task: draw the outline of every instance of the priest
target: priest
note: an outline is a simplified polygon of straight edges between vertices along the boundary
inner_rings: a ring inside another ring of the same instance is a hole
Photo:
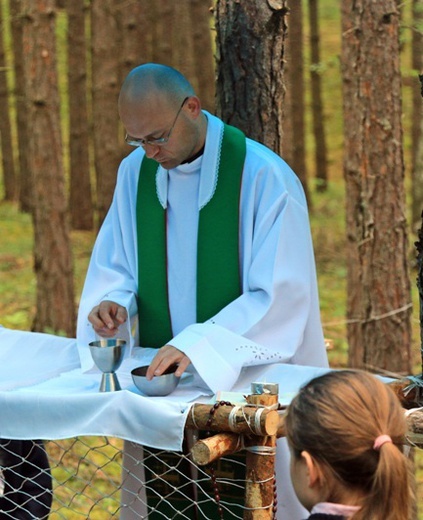
[[[136,148],[121,162],[112,204],[96,240],[80,304],[77,339],[83,369],[91,368],[92,363],[87,344],[97,338],[125,337],[131,345],[156,350],[147,377],[161,375],[170,364],[178,363],[177,376],[190,369],[213,392],[231,389],[244,366],[279,362],[327,367],[327,358],[321,326],[315,264],[306,201],[300,181],[287,164],[274,152],[202,109],[200,100],[185,77],[173,68],[158,64],[144,64],[132,70],[123,83],[118,104],[120,117],[126,132],[126,142]],[[277,473],[282,483],[278,492],[279,518],[302,519],[307,514],[296,501],[289,482],[287,453],[279,440]]]

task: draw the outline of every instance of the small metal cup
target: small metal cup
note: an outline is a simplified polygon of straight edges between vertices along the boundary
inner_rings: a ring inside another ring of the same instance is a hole
[[[254,382],[252,383],[251,384],[251,393],[259,395],[264,394],[274,395],[278,395],[279,391],[279,385],[276,383]]]
[[[117,391],[121,389],[118,379],[115,372],[120,366],[123,360],[126,346],[126,341],[119,339],[103,339],[96,341],[90,342],[89,346],[92,357],[97,367],[103,372],[99,390],[101,392]]]

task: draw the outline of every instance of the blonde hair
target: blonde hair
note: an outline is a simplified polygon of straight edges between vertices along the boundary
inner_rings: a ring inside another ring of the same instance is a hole
[[[351,370],[331,371],[312,380],[302,388],[289,406],[285,422],[287,438],[295,458],[299,458],[302,451],[309,452],[321,469],[323,475],[343,484],[344,488],[358,491],[363,498],[360,509],[352,518],[356,520],[409,520],[411,505],[411,466],[402,451],[407,428],[403,410],[397,397],[390,388],[375,377],[363,371]],[[382,435],[388,435],[393,440],[384,444],[378,449],[374,447],[375,440]],[[336,485],[327,500],[337,503]]]

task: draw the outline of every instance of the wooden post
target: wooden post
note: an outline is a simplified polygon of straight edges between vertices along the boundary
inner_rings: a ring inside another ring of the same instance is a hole
[[[276,444],[276,435],[268,435],[266,436],[251,436],[245,441],[247,453],[246,456],[246,479],[244,520],[270,520],[274,518],[275,502],[275,466]],[[277,408],[278,404],[278,384],[256,383],[252,383],[251,387],[252,394],[247,397],[247,403],[268,407]]]

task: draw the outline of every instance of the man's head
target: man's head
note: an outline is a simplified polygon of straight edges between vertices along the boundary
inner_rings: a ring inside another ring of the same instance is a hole
[[[204,115],[201,111],[201,104],[188,80],[176,70],[165,65],[150,63],[135,68],[129,73],[122,86],[118,104],[120,117],[128,135],[127,141],[143,146],[148,157],[152,157],[168,169],[175,167],[199,151],[204,143],[207,122]]]

